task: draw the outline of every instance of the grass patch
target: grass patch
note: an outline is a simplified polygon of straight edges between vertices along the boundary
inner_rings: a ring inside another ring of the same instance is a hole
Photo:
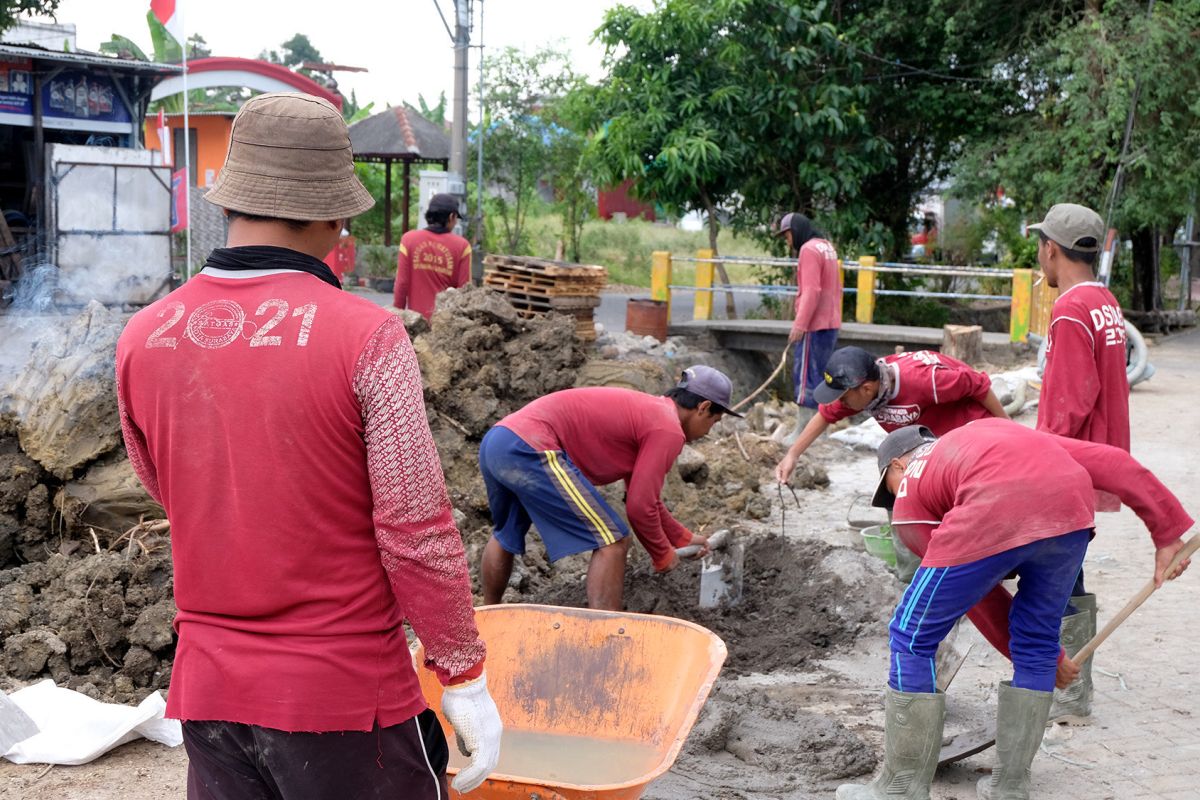
[[[591,220],[585,224],[581,240],[581,260],[585,263],[602,265],[608,269],[610,283],[650,287],[651,255],[654,251],[669,251],[675,256],[694,257],[696,250],[708,248],[707,232],[687,232],[671,225],[634,220],[622,223]],[[529,218],[527,225],[532,254],[541,257],[553,257],[561,231],[561,221],[556,215],[548,214]],[[772,255],[754,241],[734,236],[732,232],[723,230],[718,237],[719,252],[724,255],[752,257],[762,257]],[[672,279],[674,284],[693,284],[695,279],[695,263],[674,264]],[[729,265],[727,270],[733,283],[757,283],[749,265]]]

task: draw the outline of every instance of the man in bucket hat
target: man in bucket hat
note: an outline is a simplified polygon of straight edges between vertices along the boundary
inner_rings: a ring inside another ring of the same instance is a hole
[[[938,692],[935,655],[939,643],[959,618],[1003,590],[999,583],[1016,574],[1019,587],[999,615],[1004,638],[988,637],[1013,660],[1013,679],[1000,683],[997,718],[998,767],[977,786],[980,799],[1024,800],[1029,797],[1030,765],[1042,739],[1062,661],[1058,638],[1060,614],[1067,603],[1093,526],[1095,488],[1129,487],[1125,497],[1146,523],[1156,548],[1155,579],[1159,584],[1184,572],[1189,562],[1167,571],[1193,521],[1167,489],[1122,450],[1037,432],[1005,419],[973,421],[938,438],[925,426],[910,426],[891,432],[878,449],[880,476],[873,500],[874,505],[893,509],[894,522],[907,544],[924,558],[889,624],[889,684],[885,699],[885,755],[882,773],[870,784],[839,786],[837,800],[926,799],[938,761],[945,711],[945,695]],[[1069,681],[1077,671],[1066,670]]]
[[[711,367],[695,366],[685,370],[679,382],[661,398],[624,388],[594,387],[568,389],[539,398],[498,422],[481,441],[479,460],[495,530],[485,549],[481,574],[486,604],[500,603],[513,569],[514,557],[525,553],[525,539],[531,524],[536,524],[551,562],[575,553],[592,552],[587,579],[588,606],[597,609],[621,610],[629,529],[595,487],[623,480],[626,487],[626,510],[630,525],[649,554],[656,572],[666,572],[678,565],[677,547],[701,545],[697,558],[707,552],[707,539],[691,532],[673,517],[660,498],[663,483],[685,443],[705,436],[724,414],[740,416],[731,410],[732,383],[726,375]]]
[[[1126,369],[1126,329],[1119,302],[1093,272],[1103,243],[1104,221],[1094,210],[1077,204],[1064,203],[1051,206],[1044,220],[1028,227],[1038,235],[1038,261],[1048,284],[1060,291],[1053,305],[1047,337],[1046,361],[1038,410],[1037,429],[1075,439],[1106,444],[1130,450],[1129,391]],[[1096,632],[1097,599],[1086,590],[1082,570],[1062,620],[1062,640],[1077,649]],[[1088,717],[1091,713],[1092,687],[1089,661],[1083,678],[1067,691],[1057,693],[1052,716]],[[1097,511],[1118,512],[1121,503],[1109,492],[1097,494]]]
[[[433,195],[425,214],[427,228],[405,232],[398,249],[398,267],[394,290],[394,305],[398,308],[407,308],[417,311],[427,318],[431,317],[435,308],[436,296],[445,289],[462,287],[469,281],[472,251],[469,241],[453,232],[459,218],[459,201],[454,195],[441,193]]]
[[[401,321],[377,305],[345,293],[322,261],[348,220],[374,204],[355,176],[347,128],[339,112],[326,101],[303,94],[264,94],[247,101],[234,121],[227,161],[207,200],[227,210],[228,247],[214,251],[197,277],[132,317],[117,347],[118,394],[123,432],[132,465],[146,488],[165,508],[171,523],[178,642],[167,715],[181,719],[189,758],[188,797],[194,800],[257,798],[445,798],[448,749],[437,718],[425,705],[403,631],[407,620],[425,645],[426,665],[447,685],[442,711],[475,757],[453,782],[464,793],[481,783],[498,761],[501,724],[484,676],[485,649],[475,626],[465,556],[426,419],[417,362]]]

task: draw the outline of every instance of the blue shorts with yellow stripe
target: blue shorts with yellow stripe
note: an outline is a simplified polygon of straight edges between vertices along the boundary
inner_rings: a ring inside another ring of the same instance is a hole
[[[482,438],[479,462],[487,493],[494,529],[493,535],[505,551],[517,555],[525,553],[525,538],[531,524],[536,525],[551,561],[612,544],[630,535],[629,527],[611,508],[562,450],[536,451],[509,429],[496,425]]]

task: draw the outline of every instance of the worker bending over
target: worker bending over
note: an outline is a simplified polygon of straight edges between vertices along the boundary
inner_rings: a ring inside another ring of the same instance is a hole
[[[921,566],[891,619],[888,691],[886,695],[885,756],[882,774],[868,785],[844,785],[837,790],[839,800],[927,799],[940,749],[946,696],[936,692],[935,654],[939,643],[961,615],[1013,573],[1020,579],[1009,617],[1013,679],[1000,684],[997,717],[998,767],[976,787],[983,799],[1024,800],[1029,796],[1029,767],[1041,741],[1053,697],[1059,658],[1059,619],[1068,602],[1094,524],[1095,498],[1092,476],[1056,438],[1004,420],[983,420],[958,428],[937,439],[925,426],[910,426],[890,433],[879,449],[880,480],[873,502],[882,508],[894,504],[894,524],[926,531],[928,543]],[[1156,531],[1156,580],[1173,579],[1187,567],[1188,561],[1168,573],[1170,559],[1182,548],[1181,532]]]
[[[551,561],[588,550],[592,553],[586,580],[589,607],[621,611],[629,527],[603,499],[596,487],[623,480],[626,488],[626,511],[629,523],[651,557],[656,572],[667,572],[679,563],[675,547],[701,545],[700,556],[707,552],[707,541],[675,520],[660,498],[663,483],[685,443],[704,437],[725,413],[739,416],[730,410],[732,383],[722,372],[704,365],[686,369],[678,384],[662,398],[627,389],[604,387],[568,389],[542,397],[501,420],[485,435],[480,448],[480,463],[495,531],[485,547],[482,572],[485,603],[500,603],[511,574],[514,556],[525,553],[525,538],[531,523],[536,525]]]

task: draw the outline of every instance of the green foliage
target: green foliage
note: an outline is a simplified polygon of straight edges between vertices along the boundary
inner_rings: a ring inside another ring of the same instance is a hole
[[[801,210],[818,221],[842,248],[899,255],[906,248],[909,214],[921,192],[948,172],[966,142],[986,133],[993,114],[1020,103],[1020,86],[1004,77],[1021,61],[1024,46],[1079,5],[1065,0],[859,0],[659,0],[647,14],[625,6],[610,10],[596,36],[608,49],[609,75],[596,91],[593,146],[598,150],[603,183],[634,177],[638,192],[675,212],[699,209],[715,221],[725,216],[737,230],[765,237],[771,223],[788,210]]]
[[[528,55],[510,47],[484,60],[484,181],[493,192],[487,203],[486,247],[512,254],[527,254],[531,247],[526,229],[529,212],[537,204],[539,189],[543,187],[564,207],[562,212],[568,245],[574,254],[578,253],[578,231],[586,216],[585,163],[583,159],[584,138],[576,132],[578,106],[566,99],[580,81],[571,69],[569,54],[549,46]],[[468,174],[475,175],[475,154],[473,147],[469,154]]]
[[[1196,32],[1200,27],[1200,1],[1157,3],[1149,17],[1141,0],[1111,0],[1064,25],[1040,47],[1030,52],[1017,77],[1024,100],[995,121],[991,134],[968,149],[957,171],[959,192],[977,198],[1003,186],[1022,212],[1038,217],[1052,204],[1065,201],[1080,202],[1106,214],[1119,166],[1123,174],[1120,197],[1112,209],[1111,224],[1137,240],[1152,229],[1173,230],[1195,203],[1191,198],[1200,180],[1200,101],[1194,88],[1200,83],[1200,60],[1196,56]],[[1153,280],[1157,266],[1146,258],[1133,272],[1115,272],[1115,280]],[[1135,93],[1138,97],[1128,154],[1121,160],[1126,124]],[[1142,293],[1142,306],[1149,307],[1155,299]],[[1148,246],[1134,253],[1150,253]]]
[[[436,105],[430,106],[422,94],[418,94],[418,101],[419,111],[421,115],[430,121],[440,126],[445,126],[447,122],[446,116],[447,104],[447,100],[445,91],[441,91],[439,95],[438,101]]]
[[[380,244],[359,244],[356,249],[356,272],[365,277],[392,278],[396,275],[398,263],[398,245],[387,246]]]
[[[0,6],[0,31],[7,30],[17,23],[21,17],[45,15],[46,16],[55,17],[60,0],[5,0]]]
[[[352,225],[352,230],[358,242],[365,244],[382,244],[385,236],[385,205],[384,201],[386,181],[385,168],[383,164],[371,163],[355,163],[355,171],[360,180],[376,202],[370,210],[354,218]],[[394,164],[392,180],[392,215],[393,241],[398,241],[402,233],[403,209],[403,185],[400,168]],[[414,189],[410,194],[410,225],[415,228],[418,223],[418,193]]]

